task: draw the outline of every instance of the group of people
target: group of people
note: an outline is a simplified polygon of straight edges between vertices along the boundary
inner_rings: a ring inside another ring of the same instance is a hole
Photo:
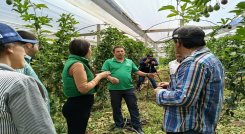
[[[79,39],[72,40],[69,45],[69,50],[70,54],[66,62],[62,73],[63,89],[65,95],[67,99],[62,109],[62,112],[67,122],[68,130],[68,134],[85,134],[87,125],[90,115],[92,106],[94,102],[94,94],[99,90],[97,85],[101,79],[108,79],[108,86],[115,125],[115,129],[123,129],[124,123],[121,108],[122,99],[124,99],[128,108],[130,114],[132,126],[136,133],[140,134],[144,133],[140,119],[135,90],[132,81],[132,72],[140,76],[137,88],[143,82],[145,77],[148,77],[152,83],[156,97],[157,103],[165,108],[163,126],[163,130],[170,134],[214,134],[217,124],[222,105],[224,84],[224,71],[221,62],[206,48],[204,39],[205,33],[200,28],[193,26],[184,26],[176,29],[173,33],[173,39],[175,44],[178,66],[174,72],[170,74],[170,82],[161,82],[157,84],[152,78],[155,76],[156,70],[151,70],[159,63],[149,54],[140,64],[144,67],[139,69],[133,61],[125,57],[125,49],[121,46],[117,46],[113,48],[113,57],[105,61],[101,69],[101,73],[95,74],[89,63],[92,51],[89,42]],[[38,49],[38,41],[33,34],[23,31],[17,32],[12,28],[6,24],[0,23],[0,114],[0,132],[8,134],[56,134],[55,129],[49,113],[49,101],[47,91],[29,64],[30,60]],[[144,68],[148,68],[148,70],[141,70]]]

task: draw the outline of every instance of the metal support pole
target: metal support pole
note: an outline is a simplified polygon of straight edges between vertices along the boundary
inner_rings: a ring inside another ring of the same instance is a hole
[[[101,28],[100,24],[97,24],[97,47],[100,43],[101,38],[100,33]]]

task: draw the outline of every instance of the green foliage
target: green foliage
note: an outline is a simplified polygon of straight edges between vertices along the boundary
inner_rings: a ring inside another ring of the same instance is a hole
[[[146,48],[145,47],[143,43],[144,42],[137,41],[139,42],[132,40],[134,39],[126,38],[128,39],[124,39],[122,43],[123,46],[125,47],[126,57],[132,60],[133,60],[136,65],[139,65],[139,62],[142,57],[146,57],[145,56],[147,52],[149,53],[152,53],[152,51]]]
[[[241,26],[238,26],[236,32],[236,34],[234,38],[235,38],[242,41],[243,39],[244,41],[245,35],[245,18],[243,14],[243,19],[241,23],[242,23]],[[238,16],[242,15],[243,13],[244,15],[245,6],[245,2],[241,2],[237,4],[234,10],[230,11],[236,14]]]
[[[171,5],[162,6],[158,11],[169,10],[171,13],[166,17],[174,17],[179,15],[183,21],[185,23],[190,21],[191,20],[198,22],[200,21],[200,17],[204,16],[205,17],[209,17],[210,15],[208,12],[218,11],[220,8],[220,3],[217,1],[215,5],[206,5],[212,0],[184,0],[178,1],[176,0],[178,4],[177,5],[176,7],[175,7]]]
[[[245,42],[243,41],[238,40],[234,39],[234,35],[230,37],[224,37],[219,39],[215,41],[210,41],[206,44],[220,60],[223,64],[224,68],[225,68],[226,76],[225,81],[226,79],[226,86],[225,84],[226,89],[230,91],[230,95],[227,99],[226,97],[225,106],[226,114],[233,116],[234,114],[233,110],[237,108],[238,105],[241,100],[245,99],[245,90],[244,77],[245,71],[244,73],[245,67],[245,54],[244,56],[245,50]]]
[[[73,15],[69,14],[61,14],[59,20],[56,21],[59,23],[59,28],[60,28],[55,34],[58,38],[54,40],[52,44],[46,45],[44,46],[42,51],[39,54],[35,61],[35,66],[38,73],[42,80],[46,83],[47,87],[51,90],[50,96],[51,100],[51,111],[52,117],[54,122],[57,122],[56,127],[57,132],[64,132],[64,128],[65,123],[64,119],[60,118],[62,115],[61,113],[64,102],[66,100],[63,94],[62,90],[63,88],[61,80],[61,74],[63,69],[63,65],[69,54],[68,49],[69,44],[72,38],[74,37],[78,37],[78,32],[74,32],[75,30],[75,25],[79,23],[73,18]],[[45,68],[40,68],[40,66],[42,66],[45,65]],[[52,55],[48,57],[47,59],[47,55]]]
[[[27,27],[35,29],[36,33],[39,35],[41,34],[42,26],[44,26],[44,25],[52,27],[52,25],[50,25],[50,23],[52,19],[47,16],[43,16],[42,14],[38,14],[39,11],[40,13],[43,9],[48,8],[45,4],[37,4],[33,3],[29,0],[23,0],[25,1],[18,0],[14,0],[13,6],[13,10],[19,13],[21,18],[25,21],[27,21],[31,23],[30,25],[26,25]],[[31,9],[33,10],[31,14]]]
[[[168,65],[169,62],[175,59],[176,55],[175,57],[175,45],[173,41],[171,40],[167,42],[165,42],[166,45],[164,47],[164,52],[166,55],[165,54],[165,58],[162,59],[160,64]]]

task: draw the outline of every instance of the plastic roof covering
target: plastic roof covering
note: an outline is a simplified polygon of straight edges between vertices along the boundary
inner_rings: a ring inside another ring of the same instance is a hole
[[[60,0],[30,0],[34,3],[43,4],[47,5],[48,9],[44,9],[43,11],[38,13],[38,14],[47,15],[54,20],[52,22],[53,27],[49,27],[45,26],[43,28],[50,31],[54,32],[58,30],[58,24],[56,21],[61,17],[59,16],[63,13],[70,13],[75,16],[74,17],[79,23],[80,24],[75,25],[81,34],[86,33],[90,33],[96,31],[96,24],[110,24],[113,26],[118,28],[126,33],[127,33],[133,37],[138,36],[136,33],[107,13],[101,9],[95,4],[90,0],[83,0],[77,1],[73,6],[72,1]],[[12,11],[12,6],[7,5],[5,1],[6,0],[1,0],[0,3],[0,22],[3,22],[8,24],[18,29],[24,29],[23,25],[29,23],[24,21],[20,18],[18,13],[14,11]],[[96,36],[85,36],[81,38],[84,38],[93,42],[97,41],[96,40]],[[109,26],[107,25],[101,25],[101,30]]]
[[[120,8],[126,12],[128,16],[138,24],[143,30],[156,29],[162,29],[175,28],[179,27],[179,20],[172,21],[170,20],[178,19],[180,18],[176,17],[166,18],[169,13],[168,11],[158,11],[159,8],[166,5],[176,5],[176,0],[114,0],[119,6]],[[229,0],[227,5],[221,5],[221,9],[219,11],[215,11],[211,13],[209,18],[205,18],[205,17],[200,18],[200,22],[196,22],[192,21],[187,24],[188,25],[195,25],[203,27],[204,26],[210,26],[221,25],[217,22],[221,22],[221,18],[232,18],[236,15],[228,12],[235,8],[236,4],[245,0]],[[167,39],[167,37],[172,35],[172,32],[161,32],[157,33],[148,33],[149,36],[155,41],[160,41],[166,39]],[[210,5],[215,5],[216,1],[212,0]],[[212,31],[213,30],[205,30],[206,34]],[[158,24],[160,25],[155,25]]]
[[[140,37],[136,33],[107,13],[97,5],[90,0],[32,0],[32,2],[37,3],[42,3],[47,5],[49,9],[45,9],[42,13],[43,15],[47,14],[50,18],[54,18],[52,23],[54,26],[53,28],[47,27],[43,27],[51,31],[56,31],[58,28],[56,21],[58,20],[60,14],[65,13],[72,13],[76,19],[79,23],[76,28],[79,29],[89,26],[91,26],[78,32],[83,33],[89,33],[92,31],[96,31],[96,26],[92,26],[91,25],[102,24],[106,23],[116,27],[132,36],[145,41]],[[169,12],[163,11],[158,12],[158,9],[162,6],[170,4],[176,5],[176,0],[112,0],[141,28],[144,30],[151,29],[162,29],[175,28],[179,27],[179,20],[172,21],[170,20],[179,19],[178,17],[166,18]],[[221,18],[233,18],[235,14],[227,13],[234,8],[236,4],[244,0],[229,0],[227,5],[222,5],[221,10],[211,13],[209,18],[201,18],[201,22],[190,22],[189,25],[208,26],[212,26],[217,25]],[[24,28],[20,25],[27,24],[27,22],[22,21],[17,12],[11,11],[12,7],[6,4],[5,0],[1,0],[0,5],[0,22],[5,22],[15,27]],[[155,41],[160,41],[165,39],[169,36],[171,36],[172,32],[161,32],[157,33],[146,33]],[[84,37],[90,40],[96,40],[96,37],[91,37]],[[214,5],[216,1],[212,0],[212,5]],[[207,33],[212,30],[206,30]],[[102,29],[106,27],[102,25]]]
[[[61,17],[59,16],[63,13],[70,13],[75,16],[73,17],[80,23],[75,26],[78,30],[85,27],[90,26],[91,26],[91,27],[86,28],[79,31],[81,33],[89,33],[92,31],[96,31],[96,28],[96,24],[104,24],[104,22],[91,15],[77,7],[74,6],[68,2],[67,2],[63,0],[51,0],[53,1],[47,0],[32,0],[33,3],[44,4],[48,6],[48,9],[45,9],[41,12],[40,12],[36,14],[49,15],[47,16],[53,19],[52,23],[53,27],[50,27],[44,26],[44,29],[54,32],[58,30],[58,24],[56,21]],[[29,23],[24,21],[20,18],[18,13],[14,11],[12,11],[12,6],[7,5],[5,1],[6,0],[1,0],[0,5],[0,22],[3,22],[8,24],[18,29],[24,29],[23,25]],[[95,41],[96,37],[83,37],[91,41]],[[90,25],[95,25],[94,27]]]

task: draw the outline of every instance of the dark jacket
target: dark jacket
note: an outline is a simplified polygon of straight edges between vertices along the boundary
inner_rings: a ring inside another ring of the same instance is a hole
[[[148,58],[143,58],[143,60],[142,58],[140,62],[140,66],[139,70],[146,73],[152,73],[157,72],[155,68],[155,66],[158,66],[158,63],[156,59],[154,58],[150,59],[152,60],[146,64],[145,62],[147,59]],[[152,61],[156,62],[154,63],[156,64],[152,64]]]

